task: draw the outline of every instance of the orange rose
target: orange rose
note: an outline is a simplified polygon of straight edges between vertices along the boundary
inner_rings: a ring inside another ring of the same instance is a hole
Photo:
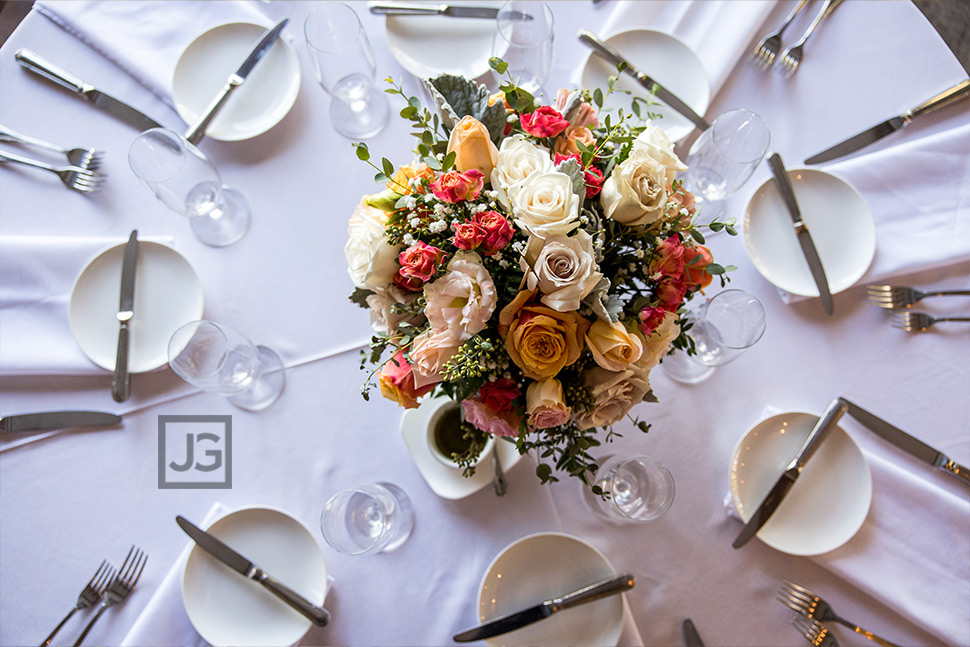
[[[392,176],[391,181],[387,183],[386,187],[402,195],[410,195],[413,193],[417,193],[421,194],[426,192],[426,188],[418,182],[422,179],[426,179],[430,182],[435,180],[434,171],[426,164],[422,162],[418,163],[413,163],[399,167],[396,173]],[[412,185],[411,180],[416,180]]]
[[[577,140],[589,148],[594,149],[596,141],[591,131],[586,127],[569,127],[556,142],[555,147],[555,152],[564,155],[580,155],[582,152],[576,144]]]
[[[462,173],[475,168],[482,173],[485,178],[489,177],[498,160],[498,149],[492,141],[488,131],[482,123],[470,116],[464,116],[452,131],[448,142],[447,153],[456,152],[455,167]]]
[[[706,288],[713,281],[713,275],[706,272],[706,267],[714,260],[708,248],[702,245],[685,247],[684,254],[685,269],[687,273],[687,282],[693,286],[697,286],[700,289]]]
[[[386,398],[395,402],[405,408],[414,408],[418,406],[417,398],[434,389],[435,383],[427,384],[421,388],[416,387],[413,368],[403,356],[403,351],[398,351],[396,355],[384,365],[379,375],[379,385],[382,395]]]
[[[556,376],[562,368],[575,362],[579,357],[582,350],[582,340],[590,323],[575,312],[561,313],[536,303],[530,303],[531,298],[535,295],[535,291],[522,291],[501,311],[499,319],[499,332],[504,338],[506,349],[514,363],[521,368],[525,376],[535,380],[544,380]]]

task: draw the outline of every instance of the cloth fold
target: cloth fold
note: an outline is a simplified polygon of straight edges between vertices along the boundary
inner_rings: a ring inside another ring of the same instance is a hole
[[[125,0],[96,0],[84,1],[38,0],[34,6],[37,11],[100,53],[173,108],[172,83],[175,67],[184,49],[201,34],[218,25],[236,22],[246,22],[269,27],[269,19],[251,3],[240,0],[221,0],[217,2],[194,0],[175,2],[164,0],[132,2]]]
[[[97,375],[106,372],[84,355],[74,339],[69,322],[69,306],[74,281],[87,263],[104,250],[125,242],[126,238],[53,236],[2,236],[0,240],[0,375]],[[149,238],[144,239],[171,244],[172,238]]]

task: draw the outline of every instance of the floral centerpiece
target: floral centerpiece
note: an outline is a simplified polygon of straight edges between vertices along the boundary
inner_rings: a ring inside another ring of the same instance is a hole
[[[408,409],[429,393],[443,394],[461,403],[468,452],[452,457],[468,471],[489,434],[514,438],[520,453],[535,450],[541,481],[557,480],[553,468],[586,480],[596,467],[588,451],[614,435],[613,428],[641,401],[652,401],[649,373],[673,347],[691,350],[683,304],[728,269],[714,263],[694,222],[694,198],[674,176],[685,169],[664,131],[652,121],[648,101],[634,97],[630,111],[607,112],[603,107],[616,82],[611,76],[607,91],[560,90],[553,105],[538,105],[535,98],[509,80],[496,95],[466,79],[447,75],[425,82],[439,109],[432,113],[388,78],[389,91],[407,101],[400,115],[413,123],[418,140],[413,161],[399,166],[385,158],[375,164],[365,143],[355,144],[358,158],[372,165],[384,190],[363,197],[350,219],[346,256],[356,289],[350,299],[369,309],[375,336],[361,363],[375,366],[362,388],[365,399],[376,381],[383,396]],[[734,233],[729,222],[707,225]],[[492,59],[493,69],[505,74],[504,62]],[[630,418],[645,433],[650,424]]]

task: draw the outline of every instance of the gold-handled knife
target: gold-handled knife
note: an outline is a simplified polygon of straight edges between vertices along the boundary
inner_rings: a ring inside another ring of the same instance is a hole
[[[134,302],[135,280],[138,256],[138,249],[137,230],[133,230],[125,247],[122,269],[118,316],[119,326],[116,360],[112,384],[112,396],[115,401],[120,402],[126,401],[130,394],[129,355],[130,347],[130,326],[134,311]]]

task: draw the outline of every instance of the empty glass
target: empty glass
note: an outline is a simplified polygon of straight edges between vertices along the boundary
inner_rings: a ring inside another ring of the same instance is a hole
[[[692,356],[680,350],[663,358],[661,365],[665,373],[674,380],[685,383],[694,383],[704,380],[712,374],[715,368],[734,360],[745,350],[759,341],[766,329],[766,318],[763,306],[757,298],[743,290],[729,289],[721,292],[697,306],[688,309],[693,326],[688,333],[694,341],[697,354]]]
[[[542,88],[552,69],[553,53],[553,12],[546,3],[536,1],[512,0],[502,5],[497,17],[497,29],[493,42],[492,56],[502,58],[508,65],[507,73],[501,75],[493,71],[493,76],[501,83],[509,74],[517,85],[536,96],[541,95]]]
[[[170,366],[182,379],[207,392],[225,395],[230,402],[243,409],[255,411],[264,409],[277,399],[285,386],[285,375],[282,362],[278,355],[267,347],[254,345],[250,340],[229,327],[206,320],[200,320],[187,323],[175,331],[169,342],[168,355]]]
[[[724,199],[742,187],[766,154],[770,141],[770,135],[766,125],[758,115],[746,109],[734,109],[721,114],[708,129],[701,133],[689,151],[686,163],[688,167],[684,180],[687,189],[695,195],[700,210],[697,222],[707,224],[724,215],[725,209]]]
[[[414,514],[410,499],[401,488],[391,483],[380,482],[358,486],[337,493],[328,500],[321,515],[321,528],[325,541],[338,552],[349,555],[368,554],[393,551],[401,546],[411,534],[414,524]]]
[[[607,500],[593,493],[590,488],[583,486],[584,496],[595,513],[607,520],[622,523],[642,523],[658,518],[668,510],[674,499],[675,487],[673,477],[665,466],[654,458],[646,456],[615,456],[604,459],[595,475],[594,483],[611,494]]]
[[[157,198],[173,211],[189,217],[192,228],[199,240],[211,246],[226,246],[239,240],[248,230],[250,223],[250,210],[245,197],[237,190],[222,184],[218,171],[201,151],[175,132],[160,127],[142,132],[133,142],[129,151],[129,164],[134,173]]]
[[[337,131],[350,138],[360,139],[373,136],[380,132],[387,122],[390,109],[384,93],[372,87],[376,69],[374,56],[366,34],[355,10],[346,4],[335,2],[323,2],[307,16],[304,27],[308,51],[319,83],[334,99],[331,105],[331,120]]]

